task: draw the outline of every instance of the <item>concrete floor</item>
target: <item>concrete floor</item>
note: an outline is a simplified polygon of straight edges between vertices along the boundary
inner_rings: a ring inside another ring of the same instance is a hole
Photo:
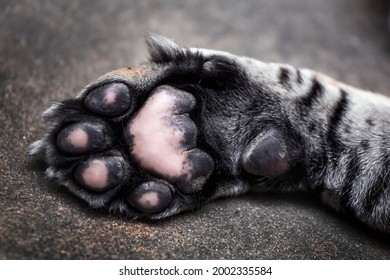
[[[148,57],[141,37],[148,31],[164,35],[191,46],[219,49],[268,61],[275,61],[316,69],[350,84],[390,95],[390,36],[386,29],[387,1],[347,0],[303,0],[197,1],[193,0],[135,1],[49,1],[2,1],[0,12],[0,248],[0,259],[390,259],[389,237],[379,235],[332,212],[310,197],[298,195],[286,196],[271,194],[249,195],[229,200],[219,200],[200,209],[156,224],[133,222],[93,210],[61,188],[45,181],[42,168],[26,156],[26,149],[30,142],[44,135],[47,124],[41,121],[40,114],[51,102],[72,96],[86,84],[109,70],[139,63]]]

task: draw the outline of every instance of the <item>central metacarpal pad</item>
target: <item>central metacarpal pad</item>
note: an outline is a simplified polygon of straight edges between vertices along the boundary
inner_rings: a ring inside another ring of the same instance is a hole
[[[193,192],[198,191],[202,184],[198,184],[199,180],[206,180],[213,169],[214,163],[210,156],[201,150],[199,157],[190,157],[195,149],[197,130],[195,124],[190,118],[188,112],[194,108],[195,104],[195,98],[189,93],[167,86],[163,86],[158,88],[152,93],[138,113],[127,123],[125,134],[129,140],[130,138],[131,154],[138,162],[141,167],[150,171],[177,184],[179,189],[184,192]],[[199,161],[207,165],[207,171],[201,171],[204,169],[199,167]]]
[[[180,97],[176,92],[164,88],[156,90],[142,108],[129,124],[127,130],[133,138],[133,145],[132,154],[140,161],[140,165],[145,168],[150,169],[159,174],[168,177],[177,177],[190,172],[190,168],[186,162],[186,153],[181,144],[184,140],[186,124],[185,122],[175,122],[175,109]],[[192,122],[188,117],[187,122]],[[189,102],[193,101],[188,97]]]

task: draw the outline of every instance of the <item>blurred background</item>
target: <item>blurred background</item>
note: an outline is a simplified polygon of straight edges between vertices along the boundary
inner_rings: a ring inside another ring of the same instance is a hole
[[[288,63],[298,67],[312,68],[355,86],[390,95],[390,46],[388,12],[388,2],[384,0],[250,0],[246,1],[188,0],[91,1],[67,0],[0,1],[0,259],[233,259],[390,259],[390,244],[385,238],[321,206],[315,198],[298,195],[284,196],[272,194],[250,195],[230,200],[219,200],[200,209],[156,224],[133,222],[92,210],[61,188],[45,181],[42,174],[43,169],[26,157],[27,145],[44,134],[48,124],[41,121],[40,114],[51,102],[75,95],[88,83],[109,70],[137,64],[147,59],[143,36],[147,31],[167,36],[186,46],[218,49],[267,61]]]

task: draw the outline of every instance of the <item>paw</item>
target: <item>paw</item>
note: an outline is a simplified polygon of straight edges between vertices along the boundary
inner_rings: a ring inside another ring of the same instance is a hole
[[[113,82],[88,89],[78,98],[63,101],[48,109],[45,114],[53,121],[53,127],[44,140],[40,140],[31,146],[33,154],[45,144],[46,158],[48,165],[47,176],[65,186],[95,207],[107,207],[124,213],[133,218],[144,216],[151,218],[157,218],[192,207],[191,200],[198,197],[214,170],[214,161],[210,155],[197,146],[198,130],[190,115],[196,105],[195,98],[187,92],[168,86],[160,86],[142,93],[133,85],[128,85],[123,82]]]
[[[255,160],[251,167],[246,166],[242,153],[253,137],[252,131],[245,125],[248,121],[242,118],[242,110],[256,103],[251,100],[252,95],[243,95],[247,87],[245,72],[235,63],[232,55],[205,50],[183,49],[165,38],[154,36],[147,40],[152,61],[133,68],[124,68],[106,74],[87,86],[77,97],[59,102],[45,111],[44,116],[52,124],[46,136],[32,144],[29,151],[31,155],[41,156],[47,165],[46,176],[57,184],[63,186],[95,208],[104,208],[116,213],[122,213],[131,218],[161,219],[199,206],[218,197],[235,196],[248,191],[250,183],[257,179],[258,170],[269,164]],[[265,155],[269,141],[262,140],[252,145],[245,155],[252,162],[251,153]],[[276,163],[277,174],[283,171],[283,164]],[[269,160],[276,160],[272,154]],[[279,147],[275,144],[275,153]]]

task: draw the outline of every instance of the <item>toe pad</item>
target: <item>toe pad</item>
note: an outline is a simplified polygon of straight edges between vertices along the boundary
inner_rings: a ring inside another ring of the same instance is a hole
[[[109,117],[117,116],[123,113],[131,107],[132,102],[130,93],[129,89],[125,84],[121,83],[112,83],[107,85],[102,86],[91,91],[87,96],[84,102],[86,108],[90,111],[97,114]]]
[[[144,213],[152,214],[160,212],[166,208],[170,205],[172,199],[172,195],[171,188],[166,184],[159,182],[155,182],[151,181],[149,182],[145,182],[140,185],[133,190],[128,197],[129,203],[135,208]]]
[[[107,157],[109,158],[97,159],[90,159],[80,164],[75,168],[74,175],[76,181],[83,187],[88,190],[93,191],[100,192],[109,190],[120,184],[123,179],[124,175],[124,165],[122,157]]]
[[[69,125],[60,131],[57,137],[57,145],[60,150],[65,153],[75,155],[84,153],[89,152],[93,152],[105,149],[109,145],[109,141],[106,136],[109,135],[108,130],[105,126],[97,123],[78,123]]]

